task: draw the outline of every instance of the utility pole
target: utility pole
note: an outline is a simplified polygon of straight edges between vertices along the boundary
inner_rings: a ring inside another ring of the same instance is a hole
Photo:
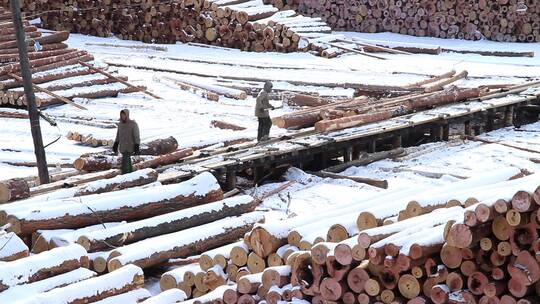
[[[35,94],[34,94],[27,47],[21,14],[21,10],[19,0],[10,0],[12,14],[13,24],[16,31],[16,35],[19,54],[21,72],[23,79],[24,91],[26,96],[33,140],[35,153],[37,162],[38,172],[41,184],[46,184],[50,182],[45,153],[40,125],[39,116],[35,100]]]

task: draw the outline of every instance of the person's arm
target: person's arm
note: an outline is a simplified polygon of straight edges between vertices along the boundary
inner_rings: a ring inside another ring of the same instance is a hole
[[[265,92],[262,100],[263,104],[263,107],[266,109],[272,109],[273,111],[274,107],[270,104],[269,100],[268,93]]]
[[[118,153],[119,137],[119,128],[118,126],[117,131],[114,143],[112,148],[114,153],[116,154]]]
[[[139,153],[140,145],[140,135],[139,128],[137,123],[135,123],[134,126],[133,130],[134,146],[134,150],[135,154],[137,154]]]

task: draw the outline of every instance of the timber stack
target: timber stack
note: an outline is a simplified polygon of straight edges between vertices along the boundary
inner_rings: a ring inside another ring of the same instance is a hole
[[[537,260],[540,198],[539,174],[524,176],[517,168],[504,168],[492,173],[476,176],[439,189],[390,192],[361,203],[294,217],[273,224],[258,224],[243,240],[206,252],[199,257],[197,262],[176,268],[163,274],[160,283],[162,290],[179,289],[192,299],[189,303],[256,303],[261,302],[272,303],[302,299],[311,303],[341,302],[346,303],[537,303],[540,284],[540,267]]]
[[[121,93],[128,93],[140,91],[142,89],[125,85],[126,77],[118,75],[105,76],[102,72],[109,67],[93,62],[94,57],[86,51],[70,48],[65,42],[69,37],[69,32],[63,31],[46,34],[42,32],[36,27],[25,21],[24,28],[26,36],[29,41],[28,46],[30,65],[36,92],[36,102],[38,106],[43,107],[55,104],[72,103],[73,98],[93,98],[114,97]],[[15,35],[10,12],[0,8],[0,106],[26,107],[26,103],[20,70],[19,57]],[[82,63],[90,63],[91,67],[83,66]],[[76,105],[79,109],[82,106]]]
[[[268,51],[295,52],[300,48],[307,50],[307,41],[301,41],[302,36],[307,39],[328,35],[332,29],[318,18],[303,17],[292,11],[279,12],[276,7],[253,0],[237,0],[175,1],[164,3],[156,0],[146,1],[135,6],[129,1],[118,1],[102,6],[86,1],[49,1],[37,2],[28,0],[23,2],[23,10],[28,14],[40,14],[43,27],[53,30],[94,35],[103,37],[115,35],[122,39],[156,43],[195,42],[261,52]],[[54,11],[60,7],[70,8],[60,13]],[[3,1],[4,7],[8,7],[8,1]]]
[[[423,37],[425,36],[442,38],[476,40],[485,39],[508,42],[540,42],[540,5],[537,1],[499,0],[463,1],[440,1],[348,0],[342,1],[328,0],[324,1],[312,0],[305,1],[285,0],[265,0],[265,2],[283,10],[294,10],[303,15],[321,19],[333,29],[372,33],[379,32],[390,32]]]

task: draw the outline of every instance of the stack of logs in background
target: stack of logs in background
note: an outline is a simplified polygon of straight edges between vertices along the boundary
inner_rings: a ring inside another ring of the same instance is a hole
[[[251,0],[164,1],[116,1],[112,3],[93,1],[52,1],[24,1],[23,9],[29,17],[40,17],[45,28],[60,31],[67,31],[104,37],[114,34],[120,38],[125,39],[159,43],[196,42],[254,51],[273,51],[291,52],[298,50],[301,35],[317,35],[329,33],[331,29],[318,19],[303,17],[280,24],[278,20],[295,16],[296,12],[290,11],[277,13],[278,9],[270,5],[264,5],[261,1]],[[8,1],[3,0],[4,7],[8,6]]]
[[[490,40],[512,42],[540,42],[540,2],[533,0],[486,0],[474,1],[456,0],[434,1],[422,0],[418,1],[396,0],[346,0],[342,1],[326,0],[322,1],[316,0],[299,1],[295,0],[265,0],[282,9],[292,9],[306,16],[319,17],[335,30],[349,30],[372,33],[379,32],[391,32],[419,36],[476,40],[484,38]]]
[[[127,77],[108,73],[105,66],[95,64],[93,55],[85,51],[69,47],[65,42],[69,37],[69,32],[64,31],[46,34],[25,20],[24,28],[28,42],[28,55],[36,93],[36,102],[38,106],[46,106],[54,104],[70,103],[72,98],[90,98],[113,97],[121,93],[129,93],[142,90],[140,88],[126,84]],[[0,7],[0,105],[25,107],[26,103],[20,70],[19,57],[14,27],[11,21],[11,13]]]

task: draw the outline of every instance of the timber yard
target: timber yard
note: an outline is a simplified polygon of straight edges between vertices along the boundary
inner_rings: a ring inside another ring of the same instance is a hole
[[[532,0],[105,0],[0,0],[0,304],[100,304],[245,303],[446,304],[540,304],[540,2]]]

